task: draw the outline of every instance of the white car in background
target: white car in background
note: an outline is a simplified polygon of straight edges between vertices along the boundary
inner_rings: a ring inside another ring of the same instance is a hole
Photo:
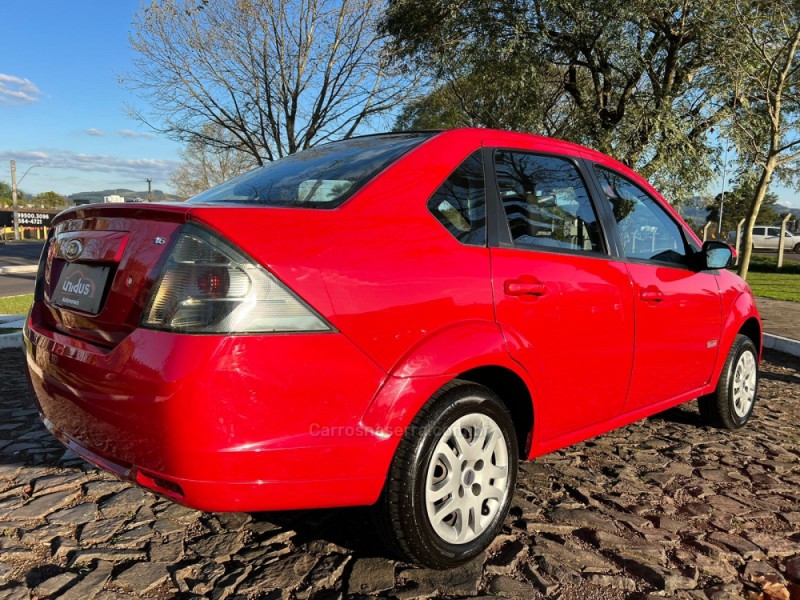
[[[753,248],[757,250],[761,249],[772,250],[778,250],[780,237],[780,227],[764,226],[762,225],[753,227]],[[793,251],[800,254],[800,235],[786,231],[784,247],[786,251]],[[728,239],[729,244],[735,244],[736,240],[736,232],[729,232]]]

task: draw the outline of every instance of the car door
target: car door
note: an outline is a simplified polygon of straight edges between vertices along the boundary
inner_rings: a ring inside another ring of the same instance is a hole
[[[612,418],[621,410],[631,375],[633,336],[633,298],[625,265],[611,256],[577,161],[568,157],[518,150],[492,149],[493,169],[487,176],[499,224],[498,237],[490,251],[496,316],[512,355],[532,376],[536,423],[534,445]],[[546,152],[546,146],[536,148]]]
[[[752,244],[754,249],[761,249],[767,247],[765,244],[765,240],[766,228],[762,227],[754,227],[752,235]]]
[[[779,248],[780,236],[780,228],[774,227],[767,227],[767,234],[765,240],[765,247],[776,250]]]
[[[710,380],[717,356],[722,323],[720,293],[714,272],[692,270],[691,254],[697,249],[690,246],[687,235],[683,228],[661,204],[639,184],[613,170],[595,165],[595,172],[611,208],[633,286],[635,313],[635,355],[632,379],[625,408],[627,412],[686,395],[701,388]]]

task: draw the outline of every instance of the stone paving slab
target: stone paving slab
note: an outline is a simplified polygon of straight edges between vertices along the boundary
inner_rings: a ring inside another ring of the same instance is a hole
[[[388,558],[372,529],[366,508],[255,514],[203,513],[184,508],[124,483],[88,465],[49,436],[39,421],[23,373],[24,362],[19,350],[0,350],[0,599],[211,598],[215,599],[452,598],[484,597],[634,600],[647,598],[781,600],[800,598],[800,371],[785,355],[767,352],[759,398],[750,426],[734,433],[704,427],[693,403],[522,465],[516,500],[503,532],[485,554],[455,570],[441,571],[419,568]]]

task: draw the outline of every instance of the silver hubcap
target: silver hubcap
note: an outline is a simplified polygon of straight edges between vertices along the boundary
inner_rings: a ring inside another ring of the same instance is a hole
[[[507,498],[510,479],[509,475],[508,454],[505,437],[494,420],[483,414],[474,413],[461,417],[453,423],[437,442],[427,471],[425,489],[425,502],[428,518],[435,532],[446,542],[457,544],[469,543],[476,538],[491,524]]]
[[[749,412],[753,404],[755,397],[757,372],[755,356],[749,351],[744,351],[737,362],[734,374],[733,387],[733,406],[735,414],[741,418],[745,417]]]

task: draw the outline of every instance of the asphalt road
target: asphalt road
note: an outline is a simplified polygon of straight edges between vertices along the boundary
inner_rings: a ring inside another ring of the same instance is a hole
[[[34,274],[18,274],[4,275],[0,276],[0,298],[5,297],[32,294],[34,290],[35,279],[36,275]]]
[[[18,242],[7,242],[4,244],[0,242],[0,266],[37,264],[43,247],[43,242],[20,241]]]
[[[8,242],[0,245],[0,267],[30,265],[37,265],[44,242],[19,241],[21,242]],[[0,297],[21,295],[33,293],[35,278],[35,273],[25,274],[14,274],[0,275]]]

